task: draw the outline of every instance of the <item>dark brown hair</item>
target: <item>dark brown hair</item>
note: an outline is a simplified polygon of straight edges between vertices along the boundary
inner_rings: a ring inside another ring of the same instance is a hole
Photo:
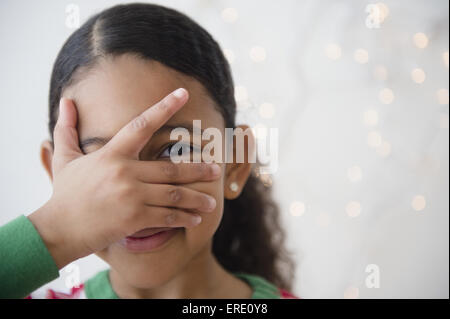
[[[114,6],[93,16],[71,35],[61,49],[54,64],[50,85],[49,104],[49,130],[52,137],[58,114],[58,105],[63,90],[71,85],[78,70],[91,68],[101,56],[115,56],[126,53],[132,53],[144,59],[155,60],[169,67],[194,78],[202,84],[215,102],[224,118],[226,127],[235,127],[236,103],[234,97],[234,85],[229,65],[218,44],[208,32],[187,16],[175,10],[152,4],[136,4]],[[225,200],[223,219],[213,239],[213,253],[221,264],[231,272],[243,272],[261,276],[282,288],[290,290],[294,274],[294,263],[284,247],[285,234],[280,225],[278,208],[271,198],[269,189],[253,173],[249,178],[240,196],[234,200]]]

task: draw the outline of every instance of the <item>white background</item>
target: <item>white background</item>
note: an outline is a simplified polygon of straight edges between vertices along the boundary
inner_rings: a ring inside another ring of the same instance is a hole
[[[306,298],[338,298],[449,297],[449,227],[448,32],[448,0],[384,1],[389,13],[378,29],[366,24],[368,1],[296,0],[268,1],[180,1],[154,1],[186,13],[209,31],[227,53],[232,67],[240,109],[239,120],[280,129],[279,168],[272,178],[275,195],[282,208],[283,221],[289,233],[288,243],[298,263],[294,293]],[[51,185],[40,163],[39,156],[40,142],[47,138],[48,87],[52,64],[62,44],[74,30],[66,25],[66,5],[73,3],[79,6],[81,23],[91,15],[120,1],[35,1],[1,0],[0,5],[0,138],[2,154],[0,158],[0,226],[21,214],[29,215],[51,196]],[[108,266],[94,255],[76,262],[82,281]],[[379,269],[380,288],[367,288],[365,267],[373,264]],[[414,35],[422,31],[429,41],[423,49],[414,43]],[[414,83],[411,73],[417,67],[427,75],[423,83]],[[62,270],[60,278],[46,286],[63,288],[69,274]],[[354,52],[363,49],[357,62]],[[269,110],[260,106],[270,102]],[[447,63],[442,55],[447,51]]]

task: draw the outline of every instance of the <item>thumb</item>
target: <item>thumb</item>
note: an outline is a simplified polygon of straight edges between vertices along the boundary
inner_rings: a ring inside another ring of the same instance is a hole
[[[57,122],[55,126],[53,135],[54,141],[54,161],[55,165],[54,167],[55,171],[59,170],[69,162],[83,155],[79,147],[78,133],[76,128],[77,122],[77,111],[73,101],[66,98],[61,98],[59,106],[59,113]]]

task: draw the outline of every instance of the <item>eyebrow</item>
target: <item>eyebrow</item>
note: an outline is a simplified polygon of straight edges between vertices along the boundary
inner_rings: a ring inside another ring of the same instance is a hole
[[[80,141],[79,146],[81,150],[85,153],[85,149],[90,146],[92,145],[96,145],[103,146],[109,142],[112,138],[113,137],[104,137],[94,136],[92,137],[88,137]],[[184,124],[174,125],[167,125],[167,124],[163,126],[154,133],[155,134],[160,134],[164,132],[165,131],[170,131],[177,128],[184,128],[188,130],[192,135],[193,133],[193,128],[192,124],[182,123]],[[203,135],[203,129],[200,129],[200,130]]]

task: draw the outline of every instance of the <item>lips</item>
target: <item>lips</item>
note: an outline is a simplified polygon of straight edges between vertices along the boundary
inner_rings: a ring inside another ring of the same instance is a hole
[[[126,237],[119,241],[119,245],[120,245],[124,248],[130,252],[138,253],[149,252],[157,249],[163,246],[182,230],[182,228],[147,228]]]
[[[165,228],[162,227],[158,228],[147,228],[137,232],[127,237],[130,238],[142,238],[154,235],[155,234],[164,231],[174,229],[172,228]]]

